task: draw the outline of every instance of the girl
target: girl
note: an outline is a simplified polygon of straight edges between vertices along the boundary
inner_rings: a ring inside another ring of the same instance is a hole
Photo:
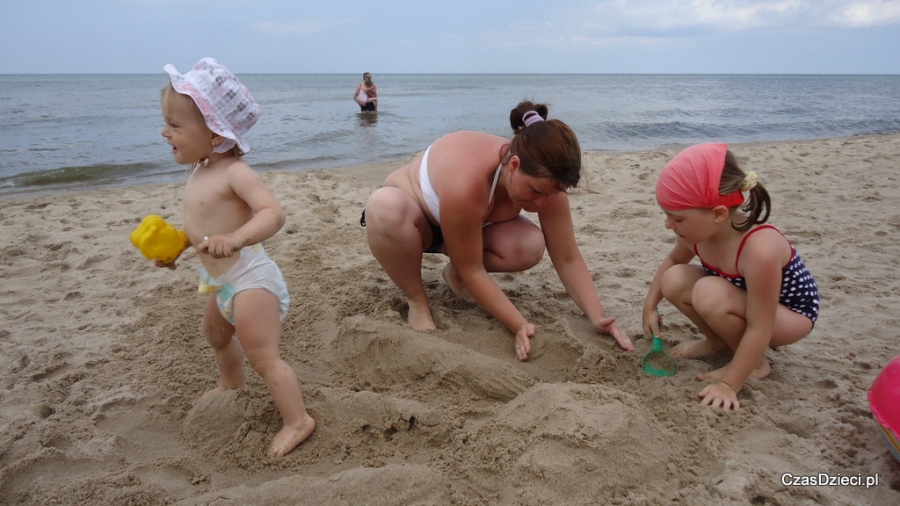
[[[725,144],[703,144],[686,148],[664,167],[656,186],[657,202],[667,216],[665,226],[677,235],[676,245],[659,267],[653,279],[643,307],[643,325],[645,333],[659,335],[660,319],[655,308],[664,297],[697,325],[705,339],[675,346],[673,355],[689,358],[699,357],[728,349],[734,353],[731,362],[719,369],[698,375],[698,379],[712,381],[699,392],[703,404],[730,410],[740,409],[737,393],[748,378],[762,378],[771,371],[764,354],[766,348],[791,344],[805,337],[812,329],[819,312],[819,296],[816,284],[794,247],[777,228],[765,224],[770,214],[770,197],[754,172],[743,173]],[[695,255],[700,258],[701,265],[689,264]],[[742,191],[750,194],[745,203]]]

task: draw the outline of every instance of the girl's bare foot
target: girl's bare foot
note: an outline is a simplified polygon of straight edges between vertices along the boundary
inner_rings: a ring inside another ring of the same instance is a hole
[[[710,380],[717,381],[721,381],[724,375],[727,365],[718,369],[704,373],[699,373],[696,378],[701,381],[706,381]],[[758,366],[750,373],[749,378],[754,379],[761,379],[767,376],[771,371],[770,365],[767,359],[763,359],[760,365]]]
[[[442,276],[444,280],[458,297],[468,302],[474,302],[474,300],[462,281],[457,272],[453,267],[451,263],[448,262],[442,270]]]
[[[670,353],[674,356],[684,358],[695,358],[714,354],[727,350],[727,345],[722,341],[712,341],[707,339],[693,341],[680,343],[674,347]]]
[[[267,454],[271,458],[276,459],[284,456],[309,437],[315,429],[316,423],[312,417],[307,414],[297,426],[284,426],[276,435]]]

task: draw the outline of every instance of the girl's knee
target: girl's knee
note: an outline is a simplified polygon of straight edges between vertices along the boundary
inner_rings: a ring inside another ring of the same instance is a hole
[[[664,272],[660,280],[660,287],[663,297],[670,302],[675,303],[684,298],[686,293],[690,294],[696,282],[696,278],[690,266],[679,264],[671,267]]]
[[[727,289],[733,287],[726,280],[713,276],[707,276],[696,281],[691,292],[691,304],[698,313],[702,315],[708,315],[726,310],[728,305],[727,303],[731,298],[731,292]]]

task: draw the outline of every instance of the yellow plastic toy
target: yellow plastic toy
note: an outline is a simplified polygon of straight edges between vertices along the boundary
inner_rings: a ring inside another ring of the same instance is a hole
[[[130,236],[131,243],[140,250],[145,257],[150,260],[157,260],[165,264],[169,264],[175,261],[188,246],[189,241],[185,233],[165,221],[160,215],[147,215]]]

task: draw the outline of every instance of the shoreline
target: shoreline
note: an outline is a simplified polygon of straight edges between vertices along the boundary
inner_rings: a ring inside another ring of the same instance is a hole
[[[265,451],[281,421],[260,378],[247,366],[249,391],[226,393],[198,407],[191,403],[217,382],[212,353],[199,331],[204,301],[196,292],[198,261],[185,257],[175,271],[154,268],[130,244],[128,236],[144,215],[155,214],[180,224],[182,182],[0,199],[0,219],[6,232],[0,242],[0,315],[5,323],[0,332],[0,496],[12,504],[138,503],[191,505],[224,502],[251,504],[521,504],[672,503],[717,505],[822,501],[838,504],[900,504],[899,463],[891,455],[868,408],[867,391],[882,368],[899,353],[895,330],[900,327],[899,210],[896,164],[900,157],[900,134],[731,145],[743,168],[756,171],[772,196],[772,222],[792,240],[820,286],[823,312],[810,337],[768,353],[773,373],[740,391],[741,412],[724,414],[698,404],[696,374],[725,364],[727,356],[678,361],[678,375],[664,379],[642,373],[639,362],[651,341],[641,335],[640,312],[647,285],[674,240],[652,195],[655,176],[680,147],[630,152],[587,151],[583,159],[586,189],[570,196],[576,236],[606,310],[635,342],[635,352],[620,351],[610,336],[597,335],[564,290],[547,257],[530,271],[496,276],[499,284],[538,327],[530,362],[515,361],[509,332],[477,306],[457,299],[441,280],[442,255],[425,255],[423,277],[439,331],[416,333],[405,324],[406,302],[371,255],[358,222],[362,205],[386,174],[406,161],[311,171],[269,171],[262,175],[287,212],[287,225],[264,245],[285,275],[293,301],[282,334],[281,355],[297,373],[317,429],[309,439],[279,462],[266,460]],[[782,484],[782,475],[810,475],[881,476],[878,487],[793,487]],[[665,347],[698,337],[696,329],[670,305],[662,304]]]
[[[125,188],[142,187],[151,187],[182,184],[186,181],[186,177],[182,180],[175,180],[164,182],[140,183],[128,182],[89,186],[47,185],[33,186],[10,191],[10,187],[0,187],[0,202],[56,195],[80,194],[88,192],[109,190],[113,191]],[[292,173],[326,171],[336,173],[346,173],[362,175],[373,168],[386,167],[396,168],[401,166],[419,153],[424,149],[398,158],[392,161],[327,168],[260,170],[260,174],[272,172],[281,172]],[[844,137],[833,137],[810,139],[742,142],[728,144],[737,147],[745,146],[750,147],[758,145],[775,145],[787,143],[798,143],[824,141],[839,139],[853,139],[870,137],[875,138],[899,135],[900,132],[884,134],[860,134]],[[643,153],[655,151],[678,151],[688,145],[674,143],[661,145],[650,149],[624,150],[604,149],[594,149],[584,150],[583,154],[620,155],[632,153]]]

